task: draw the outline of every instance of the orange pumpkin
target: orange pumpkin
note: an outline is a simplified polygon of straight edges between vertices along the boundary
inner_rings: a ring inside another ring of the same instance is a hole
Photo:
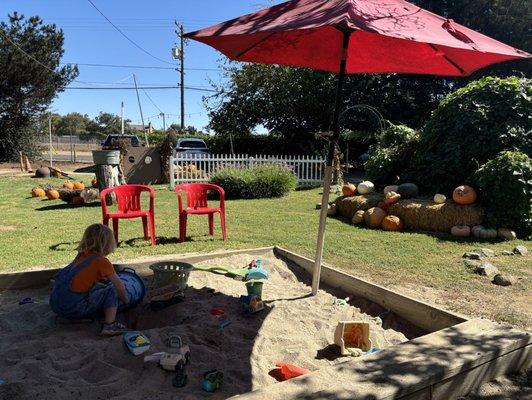
[[[385,196],[384,203],[387,205],[395,204],[396,203],[401,199],[401,195],[395,192],[392,191],[385,194]]]
[[[81,182],[74,182],[73,185],[73,189],[77,190],[81,190],[85,189],[85,185]]]
[[[374,207],[369,209],[365,212],[364,217],[366,224],[371,228],[377,228],[381,225],[382,221],[386,216],[387,215],[385,211],[381,208],[377,207]]]
[[[46,195],[45,190],[39,187],[34,187],[36,188],[33,188],[31,193],[32,195],[32,197],[43,197]]]
[[[80,205],[84,204],[84,199],[82,197],[78,196],[72,198],[72,204],[75,205]]]
[[[356,194],[357,190],[356,186],[355,185],[351,183],[347,183],[342,186],[342,194],[345,196],[353,196]]]
[[[472,204],[476,201],[477,197],[475,190],[472,187],[465,185],[456,188],[453,192],[453,200],[458,204],[464,205],[468,205]]]
[[[69,181],[67,181],[63,184],[63,188],[68,189],[72,189],[70,190],[74,189],[74,183]]]
[[[58,191],[54,189],[51,189],[46,192],[46,195],[49,200],[56,200],[60,198],[60,195]]]
[[[388,231],[401,231],[403,228],[403,224],[402,220],[398,217],[393,215],[387,215],[382,221],[381,226],[383,230]]]
[[[363,210],[357,210],[352,219],[352,223],[354,224],[358,224],[364,221],[364,217],[365,211]]]

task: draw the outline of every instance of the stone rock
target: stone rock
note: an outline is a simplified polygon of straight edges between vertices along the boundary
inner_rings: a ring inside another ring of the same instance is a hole
[[[492,250],[487,248],[479,248],[481,249],[476,249],[472,251],[479,254],[481,258],[492,257],[493,257],[497,254]]]
[[[513,253],[519,255],[525,256],[528,255],[528,251],[526,247],[524,246],[517,246],[513,249]]]
[[[501,255],[507,256],[511,256],[516,255],[511,251],[505,250],[501,252]]]
[[[489,279],[493,279],[495,276],[499,274],[499,270],[495,266],[488,262],[483,262],[482,264],[475,268],[475,273],[479,274],[479,275],[488,277]]]
[[[502,286],[509,286],[514,284],[517,282],[516,278],[509,274],[499,274],[495,275],[492,282],[497,285]]]
[[[464,259],[463,262],[464,264],[468,269],[475,270],[481,265],[481,261],[480,260]]]
[[[475,252],[465,252],[462,257],[467,259],[474,260],[480,260],[481,258],[479,254]]]

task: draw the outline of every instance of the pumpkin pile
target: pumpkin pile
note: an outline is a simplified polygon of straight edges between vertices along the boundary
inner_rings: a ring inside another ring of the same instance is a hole
[[[42,198],[46,197],[49,200],[61,200],[74,205],[82,205],[88,202],[99,200],[99,194],[97,189],[85,189],[85,185],[81,182],[64,181],[61,188],[55,188],[49,185],[39,186],[32,188],[31,196],[35,198]]]
[[[351,222],[355,225],[360,224],[363,222],[369,227],[373,229],[381,228],[387,231],[399,231],[403,230],[403,223],[400,218],[394,215],[387,215],[387,212],[383,208],[377,207],[373,207],[365,211],[363,210],[358,210],[354,215]]]

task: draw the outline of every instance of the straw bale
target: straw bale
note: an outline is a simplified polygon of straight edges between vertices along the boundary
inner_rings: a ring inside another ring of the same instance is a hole
[[[358,210],[362,210],[365,211],[375,206],[384,199],[384,194],[372,193],[371,194],[354,196],[345,197],[341,197],[335,200],[337,207],[337,213],[351,219]]]
[[[405,230],[424,231],[430,231],[449,232],[452,227],[456,225],[467,225],[472,226],[481,224],[483,217],[483,210],[478,204],[468,205],[459,205],[451,202],[447,202],[443,204],[436,204],[430,199],[426,199],[414,198],[416,199],[401,200],[397,203],[389,206],[387,210],[388,214],[398,216],[404,223]],[[374,194],[363,196],[343,197],[336,200],[338,214],[351,219],[356,211],[360,209],[365,210],[374,206],[383,199],[383,195]]]

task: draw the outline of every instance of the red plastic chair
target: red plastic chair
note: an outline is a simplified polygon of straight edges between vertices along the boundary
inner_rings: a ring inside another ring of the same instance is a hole
[[[100,192],[100,196],[102,208],[103,224],[108,225],[110,219],[112,220],[115,239],[118,245],[118,223],[120,219],[142,218],[144,233],[144,239],[148,241],[148,231],[149,231],[152,245],[156,244],[155,234],[154,211],[154,191],[152,187],[141,185],[123,185],[106,189]],[[106,200],[106,196],[114,193],[116,200],[118,212],[109,212]],[[148,192],[150,197],[149,204],[149,210],[141,210],[141,192]]]
[[[214,213],[220,213],[221,224],[223,240],[227,240],[225,217],[225,194],[224,189],[214,184],[198,183],[178,185],[174,189],[178,197],[179,215],[179,242],[184,242],[186,235],[187,218],[189,214],[196,215],[208,215],[209,227],[209,233],[212,237],[214,233]],[[219,207],[209,207],[207,199],[207,195],[210,190],[219,192],[220,198]],[[182,191],[186,192],[187,202],[186,208],[183,207]]]

